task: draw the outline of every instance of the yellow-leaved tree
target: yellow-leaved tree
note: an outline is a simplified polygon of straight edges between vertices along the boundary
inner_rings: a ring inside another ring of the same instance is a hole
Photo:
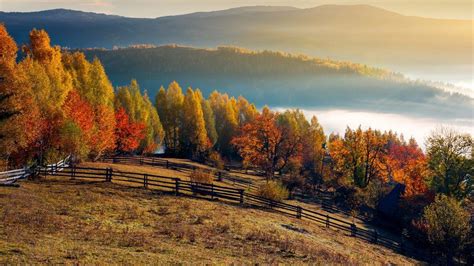
[[[181,137],[182,149],[182,153],[187,156],[191,155],[192,158],[198,158],[203,155],[203,152],[207,150],[209,146],[208,138],[201,103],[199,98],[192,89],[193,88],[188,88],[184,99],[182,121],[182,132]]]

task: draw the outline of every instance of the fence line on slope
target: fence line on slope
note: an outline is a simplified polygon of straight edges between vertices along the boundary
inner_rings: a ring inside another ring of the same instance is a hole
[[[246,192],[242,189],[221,186],[213,184],[206,184],[189,181],[178,178],[142,173],[117,171],[110,168],[100,168],[86,167],[66,166],[62,167],[62,171],[58,171],[53,165],[39,169],[39,174],[45,176],[69,177],[71,179],[83,179],[110,182],[116,184],[155,190],[180,196],[192,196],[211,199],[212,200],[218,200],[250,207],[269,209],[280,213],[316,223],[327,228],[337,229],[349,234],[354,237],[388,248],[406,255],[425,260],[429,258],[425,252],[416,248],[407,247],[403,238],[399,239],[393,239],[389,237],[381,235],[377,232],[358,227],[357,225],[337,218],[330,215],[321,213],[298,206],[271,200]]]
[[[15,183],[17,181],[21,179],[25,179],[33,175],[35,175],[38,170],[38,168],[35,164],[31,166],[22,168],[23,169],[17,169],[8,171],[0,172],[0,184],[3,185],[11,185]],[[55,169],[54,171],[61,171],[65,166],[69,166],[70,162],[71,156],[67,156],[66,158],[56,163],[47,165],[46,167],[49,167]]]
[[[226,170],[212,170],[205,167],[192,165],[185,163],[178,163],[170,161],[169,160],[155,157],[137,156],[114,156],[110,157],[102,157],[101,162],[112,163],[131,164],[156,167],[160,167],[175,170],[189,170],[189,171],[198,169],[202,171],[213,172],[217,180],[229,183],[236,187],[244,189],[253,192],[257,192],[258,186],[253,180],[233,175]],[[338,212],[347,215],[352,216],[349,210],[341,208],[329,201],[326,196],[333,193],[328,192],[327,191],[326,195],[320,195],[316,198],[318,201],[314,203],[319,203],[324,210],[333,213]],[[237,167],[233,167],[232,171],[237,171]],[[358,218],[367,222],[363,217],[358,217]],[[322,191],[318,191],[318,193],[325,193]]]
[[[165,159],[153,157],[146,157],[142,156],[138,157],[122,156],[115,156],[113,157],[105,157],[101,158],[101,162],[112,163],[132,164],[166,168],[166,169],[179,170],[187,170],[191,171],[198,170],[210,173],[214,173],[215,177],[220,181],[226,181],[230,182],[235,186],[248,190],[255,190],[259,187],[251,180],[245,178],[232,175],[227,171],[223,170],[217,170],[206,168],[201,166],[197,166],[184,163],[171,162],[171,161]]]

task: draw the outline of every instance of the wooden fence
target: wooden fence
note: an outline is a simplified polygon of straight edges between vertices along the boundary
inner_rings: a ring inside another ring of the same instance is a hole
[[[143,173],[117,171],[111,168],[100,168],[65,166],[61,167],[62,171],[58,171],[56,166],[49,166],[41,168],[39,174],[44,176],[49,175],[60,177],[67,177],[71,179],[82,179],[96,181],[109,182],[134,187],[141,187],[181,196],[191,196],[223,201],[249,207],[268,209],[300,219],[311,221],[327,228],[331,228],[340,230],[354,237],[362,239],[385,247],[409,256],[415,257],[419,259],[427,259],[426,254],[415,248],[407,248],[404,239],[394,239],[381,235],[377,232],[358,227],[357,225],[319,212],[303,208],[300,206],[288,204],[267,199],[247,192],[243,189],[227,187],[211,184],[204,184],[175,178]]]
[[[232,175],[226,170],[219,170],[211,169],[200,166],[191,165],[191,164],[172,162],[165,159],[153,157],[141,157],[119,156],[113,157],[105,157],[101,158],[102,162],[112,163],[129,164],[157,167],[175,170],[187,170],[189,171],[198,170],[206,172],[212,172],[219,181],[228,181],[233,185],[240,188],[248,190],[256,190],[258,187],[253,181],[245,178]]]
[[[11,170],[10,171],[0,172],[0,184],[3,185],[11,185],[20,179],[24,179],[36,173],[38,169],[36,166],[32,166],[28,167],[25,167],[21,169]],[[70,156],[69,156],[64,159],[54,164],[47,165],[46,167],[53,169],[57,172],[62,170],[63,168],[64,167],[69,165],[70,161]]]

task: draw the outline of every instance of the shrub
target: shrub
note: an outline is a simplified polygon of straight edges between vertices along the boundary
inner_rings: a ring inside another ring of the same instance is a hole
[[[224,161],[219,153],[215,151],[213,151],[209,153],[208,160],[211,165],[217,169],[222,170],[224,169]]]
[[[467,244],[468,237],[471,229],[469,213],[463,209],[458,201],[453,198],[450,198],[444,195],[438,195],[433,203],[428,206],[424,209],[423,222],[425,224],[426,232],[429,241],[433,246],[451,259],[458,252]]]
[[[289,192],[286,187],[281,184],[280,182],[274,181],[267,181],[267,182],[263,184],[258,187],[257,194],[262,197],[276,201],[281,201],[288,198],[289,194]]]
[[[199,183],[212,184],[214,179],[214,172],[210,171],[205,171],[201,169],[197,169],[192,172],[190,176],[190,180],[195,183]]]

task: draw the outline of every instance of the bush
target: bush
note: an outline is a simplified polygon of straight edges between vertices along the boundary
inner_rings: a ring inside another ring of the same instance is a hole
[[[423,220],[427,236],[429,241],[436,249],[440,251],[450,259],[466,245],[471,230],[469,213],[463,209],[458,201],[453,198],[450,198],[444,195],[437,195],[435,201],[424,209]]]
[[[280,182],[274,181],[269,181],[265,183],[261,185],[260,185],[257,191],[257,195],[261,196],[262,197],[276,201],[281,201],[288,198],[289,194],[289,193],[286,187],[281,184]]]
[[[190,176],[190,180],[195,183],[199,183],[212,184],[214,179],[214,172],[210,171],[205,171],[201,169],[197,169],[192,172]]]
[[[217,169],[222,170],[224,169],[224,161],[219,153],[215,151],[213,151],[209,153],[208,160],[211,165]]]

